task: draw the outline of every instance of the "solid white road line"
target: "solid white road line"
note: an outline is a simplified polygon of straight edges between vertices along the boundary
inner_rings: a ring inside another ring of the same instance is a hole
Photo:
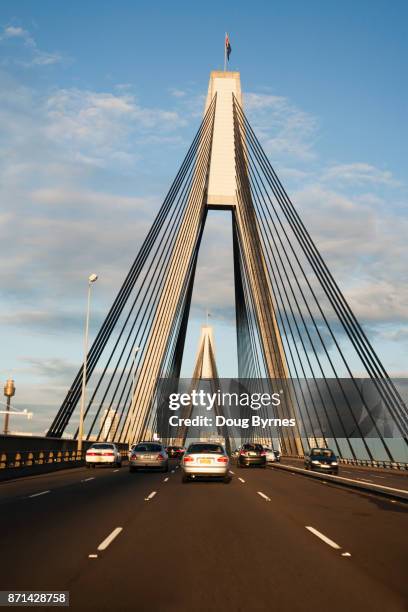
[[[32,498],[44,495],[45,494],[50,493],[50,490],[45,490],[47,491],[44,491],[30,495],[27,497]]]
[[[119,534],[123,529],[122,527],[116,527],[111,533],[98,547],[97,549],[100,551],[105,550],[110,544]]]
[[[256,493],[261,496],[261,497],[267,501],[271,501],[269,497],[263,493],[259,491]]]
[[[166,477],[164,480],[164,482],[167,482],[169,479],[169,477]]]
[[[351,557],[351,554],[349,552],[345,552],[340,554],[342,555],[340,556],[347,557]]]
[[[87,478],[83,480],[80,481],[82,482],[87,482],[95,479],[95,477],[91,477]]]
[[[368,484],[373,484],[376,489],[392,491],[395,492],[408,494],[408,489],[399,489],[392,487],[387,486],[380,484],[373,483],[365,481]],[[329,481],[332,482],[340,481],[353,482],[359,484],[364,481],[340,476],[332,476],[333,480]],[[302,473],[308,473],[308,471],[302,468],[293,468]]]
[[[145,501],[150,501],[155,496],[157,492],[155,491],[151,492],[145,499]]]
[[[115,473],[119,471],[119,469],[115,469],[113,472]]]
[[[231,470],[229,470],[229,473],[234,475],[235,473]]]
[[[96,554],[89,554],[88,557],[91,558],[98,558],[98,555]]]
[[[239,477],[238,476],[238,480],[242,483],[245,483],[245,480],[243,478]]]
[[[336,543],[314,528],[310,526],[305,526],[305,528],[315,535],[331,547],[335,549],[340,549],[341,547]]]

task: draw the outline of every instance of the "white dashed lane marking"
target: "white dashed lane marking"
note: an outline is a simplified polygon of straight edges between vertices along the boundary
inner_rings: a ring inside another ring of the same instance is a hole
[[[305,528],[331,547],[335,549],[340,549],[341,547],[336,543],[332,540],[320,532],[316,529],[310,526],[305,526]]]
[[[156,491],[152,491],[145,499],[145,501],[151,501],[149,500],[153,499],[157,492]]]
[[[108,537],[104,539],[98,547],[98,550],[101,551],[105,550],[111,543],[121,532],[124,529],[121,527],[117,527],[111,532]]]
[[[50,493],[50,490],[45,490],[47,491],[44,491],[27,496],[30,498],[33,498],[44,495]]]
[[[269,497],[262,492],[260,491],[258,491],[257,494],[267,501],[271,501]]]

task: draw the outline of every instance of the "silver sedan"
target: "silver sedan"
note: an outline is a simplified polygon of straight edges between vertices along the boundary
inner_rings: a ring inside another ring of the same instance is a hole
[[[182,481],[185,483],[192,479],[199,477],[216,477],[221,478],[226,482],[230,482],[229,471],[229,459],[227,454],[222,445],[215,443],[210,443],[199,442],[190,444],[181,462],[182,472]]]
[[[162,471],[167,472],[169,466],[167,453],[165,448],[162,444],[155,442],[142,442],[135,445],[132,450],[129,460],[129,471],[134,473],[137,469],[148,468],[154,468]]]

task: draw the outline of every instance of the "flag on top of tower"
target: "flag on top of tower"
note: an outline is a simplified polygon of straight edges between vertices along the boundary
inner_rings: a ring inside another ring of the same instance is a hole
[[[226,53],[228,62],[229,60],[229,59],[231,51],[231,47],[229,39],[228,33],[226,33],[225,41]]]

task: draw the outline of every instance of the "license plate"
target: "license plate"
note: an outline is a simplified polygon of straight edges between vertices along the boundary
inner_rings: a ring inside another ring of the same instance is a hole
[[[251,452],[250,451],[249,456],[256,456],[256,453],[255,452]]]
[[[210,464],[212,463],[212,459],[208,458],[201,458],[200,460],[200,464]]]

